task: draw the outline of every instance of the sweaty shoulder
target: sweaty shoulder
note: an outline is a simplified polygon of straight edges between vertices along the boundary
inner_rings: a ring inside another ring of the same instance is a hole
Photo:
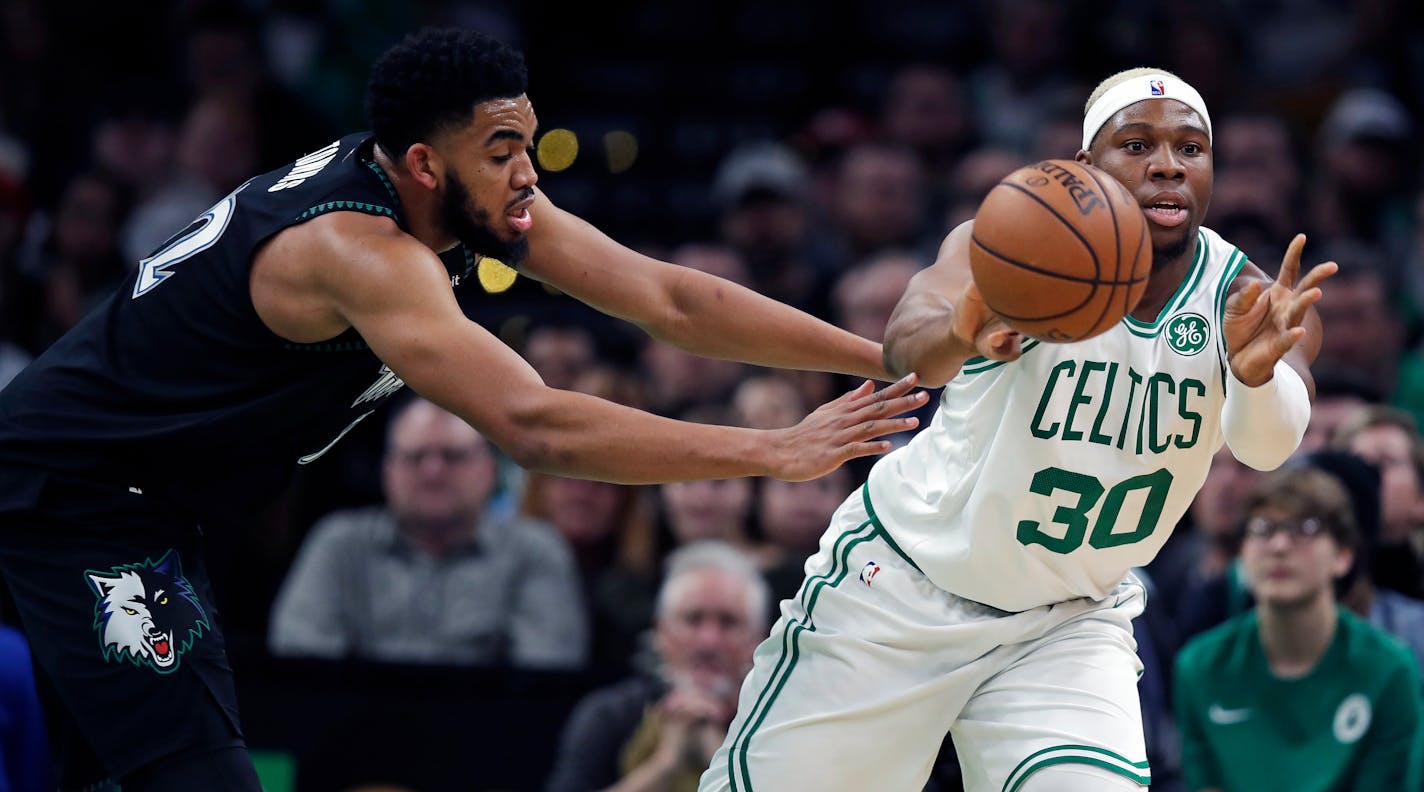
[[[265,324],[277,335],[297,343],[313,343],[333,338],[350,326],[340,313],[338,295],[347,289],[361,289],[365,283],[372,282],[371,288],[378,289],[398,278],[398,262],[430,252],[388,217],[354,212],[332,212],[282,230],[264,245],[254,257],[250,284],[254,307]]]

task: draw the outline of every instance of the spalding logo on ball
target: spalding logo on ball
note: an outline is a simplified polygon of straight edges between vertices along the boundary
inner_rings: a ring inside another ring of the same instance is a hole
[[[1022,334],[1052,342],[1071,342],[1093,337],[1113,327],[1136,306],[1147,286],[1152,256],[1147,224],[1140,207],[1122,184],[1100,169],[1071,160],[1048,160],[1016,170],[992,189],[976,213],[969,258],[975,283],[989,308]]]

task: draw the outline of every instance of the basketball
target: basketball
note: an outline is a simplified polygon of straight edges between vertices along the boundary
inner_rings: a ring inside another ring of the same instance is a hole
[[[1120,182],[1097,168],[1071,160],[1046,160],[1015,171],[992,188],[976,213],[970,247],[970,262],[974,280],[988,307],[1022,334],[1050,342],[1068,342],[1086,339],[1109,330],[1134,308],[1147,287],[1152,255],[1147,223],[1138,204]]]

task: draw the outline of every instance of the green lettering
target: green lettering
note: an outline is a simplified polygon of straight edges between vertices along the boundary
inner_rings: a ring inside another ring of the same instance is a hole
[[[1204,383],[1198,380],[1189,378],[1183,381],[1179,393],[1179,417],[1192,421],[1192,431],[1190,437],[1185,440],[1179,435],[1174,441],[1177,447],[1183,449],[1188,449],[1194,446],[1199,438],[1202,417],[1200,413],[1188,409],[1188,391],[1196,391],[1198,396],[1205,397],[1206,387]]]
[[[1139,408],[1136,438],[1136,447],[1135,452],[1140,456],[1143,452],[1143,433],[1147,418],[1146,415],[1149,405],[1152,401],[1150,391],[1151,387],[1149,382],[1144,388],[1144,397]]]
[[[1124,417],[1116,444],[1117,449],[1122,449],[1125,441],[1128,425],[1132,414],[1135,395],[1138,386],[1142,381],[1142,377],[1129,366],[1128,375],[1131,380],[1128,403],[1124,413]]]
[[[1161,453],[1171,446],[1171,437],[1159,441],[1158,431],[1159,427],[1159,383],[1166,383],[1168,394],[1176,394],[1176,385],[1170,375],[1164,372],[1160,372],[1152,376],[1149,384],[1150,408],[1149,414],[1150,428],[1148,443],[1151,453]]]
[[[1056,422],[1046,429],[1041,429],[1040,425],[1048,406],[1058,378],[1061,372],[1066,371],[1068,377],[1072,377],[1076,368],[1076,363],[1072,360],[1064,360],[1055,366],[1051,372],[1043,392],[1031,425],[1031,433],[1036,437],[1042,439],[1051,439],[1058,431],[1060,425]]]
[[[1089,438],[1090,442],[1103,445],[1112,445],[1112,437],[1100,433],[1100,428],[1107,413],[1113,391],[1113,387],[1119,363],[1113,362],[1108,365],[1106,382],[1103,389],[1103,398],[1093,425]]]
[[[1077,409],[1079,405],[1091,403],[1092,397],[1084,394],[1092,372],[1105,370],[1105,364],[1098,361],[1085,361],[1071,400],[1063,428],[1062,439],[1066,441],[1076,441],[1082,439],[1083,433],[1072,428]]]

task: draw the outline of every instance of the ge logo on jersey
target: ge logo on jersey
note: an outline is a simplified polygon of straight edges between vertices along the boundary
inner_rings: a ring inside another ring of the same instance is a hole
[[[1204,317],[1196,313],[1182,313],[1172,318],[1167,326],[1168,343],[1174,351],[1183,356],[1193,356],[1206,347],[1210,338],[1209,325]]]

